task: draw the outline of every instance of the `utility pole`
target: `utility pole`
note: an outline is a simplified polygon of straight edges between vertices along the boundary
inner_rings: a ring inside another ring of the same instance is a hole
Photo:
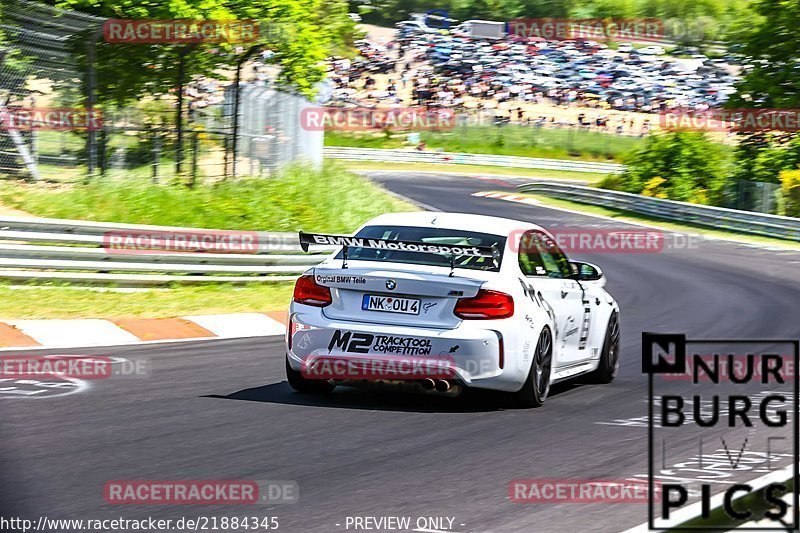
[[[233,132],[232,147],[232,174],[235,179],[237,175],[238,136],[239,122],[240,96],[241,71],[245,62],[254,54],[261,49],[261,45],[255,45],[248,50],[237,62],[236,75],[234,90]]]
[[[87,41],[87,72],[86,85],[87,117],[87,124],[94,124],[94,108],[96,104],[96,71],[95,67],[96,59],[96,43],[103,31],[101,27],[93,31]],[[87,127],[87,143],[86,147],[87,157],[87,180],[92,178],[95,172],[97,157],[97,141],[96,132],[93,127]]]
[[[182,174],[183,150],[183,109],[185,74],[186,68],[186,62],[188,54],[196,48],[196,43],[182,48],[179,51],[178,80],[177,78],[178,86],[176,120],[177,133],[176,148],[176,175]]]

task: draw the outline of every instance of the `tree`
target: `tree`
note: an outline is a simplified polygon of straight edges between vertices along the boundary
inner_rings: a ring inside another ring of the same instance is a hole
[[[570,11],[576,2],[573,0],[504,0],[501,4],[500,11],[497,15],[503,17],[498,20],[504,20],[515,17],[524,18],[566,18],[570,16]]]
[[[323,60],[334,45],[346,40],[348,28],[346,13],[336,0],[332,9],[326,0],[158,0],[130,3],[119,0],[63,0],[61,6],[108,18],[164,20],[182,19],[205,20],[254,20],[264,22],[258,44],[275,51],[274,59],[281,68],[279,81],[311,96],[315,84],[324,77]],[[111,103],[122,106],[146,95],[163,95],[175,88],[181,56],[186,55],[185,66],[187,79],[199,75],[219,77],[219,71],[234,65],[239,54],[255,43],[203,43],[189,48],[183,45],[120,44],[104,43],[101,38],[97,46],[97,95],[100,103]],[[84,53],[86,40],[92,35],[80,35],[75,38],[76,52]]]
[[[800,103],[800,38],[796,32],[800,18],[800,3],[787,1],[758,0],[753,7],[754,16],[736,26],[734,34],[740,44],[740,53],[748,58],[742,81],[737,86],[737,93],[732,96],[727,106],[734,108],[797,108]],[[780,171],[797,169],[800,162],[800,139],[797,132],[788,133],[746,132],[737,135],[739,142],[736,152],[737,165],[736,178],[777,183]]]
[[[750,20],[749,0],[697,0],[689,2],[685,0],[580,0],[575,2],[570,2],[570,16],[580,18],[635,18],[640,17],[660,19],[663,24],[665,33],[675,38],[681,43],[702,46],[705,41],[725,38],[731,27],[739,21]]]
[[[794,108],[800,106],[800,45],[800,34],[796,31],[800,24],[800,3],[792,1],[759,0],[753,8],[757,16],[751,18],[746,28],[741,30],[738,36],[742,44],[741,53],[752,58],[741,83],[737,86],[738,92],[731,98],[730,107]]]
[[[328,0],[321,3],[317,16],[318,24],[324,31],[328,33],[327,39],[331,44],[330,50],[333,55],[348,55],[353,48],[355,39],[360,38],[364,34],[356,28],[356,23],[349,18],[348,14],[350,10],[346,0]]]

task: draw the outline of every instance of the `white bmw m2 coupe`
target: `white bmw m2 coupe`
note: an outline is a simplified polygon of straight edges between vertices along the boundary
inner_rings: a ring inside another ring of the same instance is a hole
[[[382,215],[368,222],[352,236],[300,233],[301,246],[336,247],[323,263],[308,270],[297,280],[289,313],[286,341],[286,371],[289,384],[298,392],[329,393],[338,385],[393,384],[435,394],[456,395],[466,387],[510,392],[519,406],[542,406],[553,383],[587,373],[597,382],[611,383],[617,373],[620,337],[619,307],[604,288],[605,279],[598,266],[569,260],[551,234],[537,225],[502,218],[456,213],[421,212]]]

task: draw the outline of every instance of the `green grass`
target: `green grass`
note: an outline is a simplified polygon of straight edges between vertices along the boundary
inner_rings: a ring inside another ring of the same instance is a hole
[[[63,152],[79,153],[86,148],[86,134],[67,131],[60,131],[38,130],[36,133],[37,145],[39,153],[47,155],[57,155]],[[131,149],[136,147],[140,140],[141,136],[133,132],[119,132],[108,136],[108,149],[118,148],[118,147]]]
[[[186,286],[131,292],[121,292],[94,290],[65,286],[25,286],[21,288],[13,288],[7,285],[0,286],[0,318],[125,318],[132,317],[151,318],[170,317],[195,314],[209,314],[239,312],[260,312],[284,310],[288,307],[293,287],[293,283],[275,283],[271,284],[257,284],[245,287],[233,287],[222,285]]]
[[[199,184],[194,188],[172,183],[153,184],[145,178],[133,177],[126,179],[98,179],[89,183],[52,186],[14,182],[0,182],[0,203],[38,216],[100,221],[240,230],[281,231],[308,230],[334,232],[350,232],[365,221],[381,213],[414,210],[413,206],[391,196],[374,184],[334,163],[327,163],[320,172],[301,166],[292,167],[274,178],[245,178],[223,182]]]
[[[589,183],[596,183],[605,178],[607,174],[597,173],[567,171],[544,169],[534,169],[512,168],[478,165],[444,164],[410,163],[394,163],[363,161],[341,161],[347,169],[356,171],[383,170],[396,170],[409,172],[420,171],[426,171],[474,175],[478,174],[527,177],[541,179],[555,179],[583,181]]]
[[[620,161],[628,153],[642,144],[643,138],[571,129],[545,128],[512,125],[500,126],[478,126],[460,127],[448,132],[427,131],[421,133],[421,139],[425,141],[429,150],[438,149],[454,152],[597,161]],[[401,148],[405,146],[407,135],[395,134],[388,137],[382,134],[362,133],[325,132],[325,145],[331,146],[370,148]]]

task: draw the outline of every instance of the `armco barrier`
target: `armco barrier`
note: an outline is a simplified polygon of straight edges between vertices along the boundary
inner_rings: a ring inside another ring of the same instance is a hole
[[[796,218],[707,206],[655,198],[634,194],[584,186],[542,181],[534,181],[517,187],[520,192],[542,194],[556,198],[632,212],[661,219],[694,224],[706,227],[729,230],[744,234],[749,234],[800,241],[800,219]]]
[[[521,157],[484,154],[478,154],[389,149],[327,147],[324,150],[324,157],[336,159],[362,161],[420,163],[449,164],[462,164],[519,168],[561,170],[580,172],[605,173],[618,173],[623,171],[625,167],[619,164]]]
[[[0,221],[0,279],[17,281],[36,280],[60,281],[84,284],[111,284],[119,286],[145,286],[178,283],[244,283],[286,281],[294,279],[309,267],[317,264],[326,256],[319,254],[301,254],[297,233],[254,232],[257,248],[249,252],[215,253],[184,252],[168,250],[149,250],[145,253],[124,253],[106,248],[104,235],[111,232],[124,233],[166,234],[216,232],[221,230],[92,222],[72,220],[1,216]]]

